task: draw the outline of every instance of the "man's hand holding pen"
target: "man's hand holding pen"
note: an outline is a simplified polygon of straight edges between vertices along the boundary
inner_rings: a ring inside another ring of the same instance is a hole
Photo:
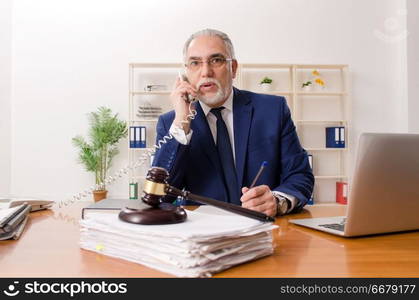
[[[243,194],[241,198],[242,206],[246,208],[264,213],[269,216],[275,217],[277,213],[277,202],[270,189],[267,185],[256,186],[251,188],[243,187],[242,192]]]
[[[265,168],[268,164],[267,161],[263,161],[258,172],[255,177],[249,188],[244,186],[242,189],[243,194],[241,198],[242,206],[246,208],[264,213],[269,216],[274,217],[277,213],[277,201],[270,190],[269,186],[265,185],[255,186],[256,183]]]

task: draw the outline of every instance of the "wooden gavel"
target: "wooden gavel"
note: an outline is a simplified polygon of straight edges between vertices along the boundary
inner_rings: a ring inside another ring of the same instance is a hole
[[[178,197],[178,196],[204,204],[211,205],[227,211],[251,218],[264,222],[273,222],[275,219],[263,213],[244,208],[237,205],[201,196],[170,186],[167,182],[169,175],[166,169],[159,167],[154,167],[148,170],[143,190],[144,196],[140,199],[150,207],[141,209],[123,208],[118,216],[123,221],[131,223],[149,225],[155,225],[179,223],[185,221],[187,217],[186,211],[183,208],[175,206],[164,200],[164,196],[168,195]]]
[[[273,222],[275,219],[263,213],[252,210],[233,204],[216,200],[214,199],[201,196],[194,194],[188,191],[178,189],[169,185],[167,181],[169,174],[166,169],[158,167],[153,167],[148,172],[144,186],[144,194],[141,200],[152,207],[158,207],[163,201],[163,197],[167,195],[174,196],[178,196],[204,204],[206,204],[254,219],[265,222]]]

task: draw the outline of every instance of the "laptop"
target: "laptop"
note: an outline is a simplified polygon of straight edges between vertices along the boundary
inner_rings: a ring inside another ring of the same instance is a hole
[[[299,225],[346,237],[358,236],[415,230],[419,229],[419,134],[362,133],[360,137],[352,183],[348,199],[347,216],[324,218],[297,219],[289,220],[290,223]]]

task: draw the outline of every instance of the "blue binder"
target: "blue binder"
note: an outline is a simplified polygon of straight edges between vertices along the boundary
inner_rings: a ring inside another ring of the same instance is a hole
[[[135,126],[130,126],[129,131],[129,136],[130,148],[136,148],[135,137]]]
[[[144,126],[140,126],[139,129],[139,139],[138,144],[139,142],[139,148],[146,148],[146,127]]]
[[[137,126],[135,128],[135,148],[140,148],[140,128],[141,127]]]
[[[345,146],[345,128],[343,127],[326,127],[326,148],[344,148]]]
[[[345,127],[340,127],[340,144],[341,148],[345,148]]]
[[[130,126],[129,136],[130,140],[130,148],[145,148],[146,146],[146,127],[144,126]]]

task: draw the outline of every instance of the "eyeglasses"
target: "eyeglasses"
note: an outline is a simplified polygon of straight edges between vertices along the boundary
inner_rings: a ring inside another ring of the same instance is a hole
[[[216,56],[211,58],[205,61],[192,59],[188,61],[185,65],[190,71],[197,71],[201,69],[203,64],[206,63],[212,68],[219,68],[223,66],[224,66],[227,61],[232,61],[233,59],[220,56]]]

